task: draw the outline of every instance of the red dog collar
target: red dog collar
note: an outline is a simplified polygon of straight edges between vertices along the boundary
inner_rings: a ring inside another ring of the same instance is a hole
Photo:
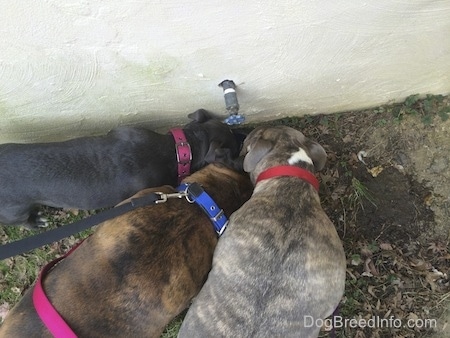
[[[275,177],[284,176],[291,176],[300,178],[309,183],[319,192],[319,183],[317,179],[314,174],[307,170],[299,167],[285,165],[287,166],[278,166],[272,167],[264,171],[258,176],[256,180],[255,185],[259,182],[263,180]]]
[[[170,132],[174,138],[176,150],[178,167],[178,183],[190,174],[190,168],[192,159],[192,155],[191,148],[188,142],[182,129],[176,128],[172,128]]]

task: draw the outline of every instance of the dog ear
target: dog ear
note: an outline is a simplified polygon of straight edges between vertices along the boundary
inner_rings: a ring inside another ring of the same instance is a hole
[[[236,157],[238,158],[233,157],[230,149],[226,148],[216,148],[215,150],[211,149],[205,157],[205,161],[209,163],[220,163],[225,165],[228,167],[232,168],[237,171],[242,172],[243,170],[243,157]]]
[[[221,158],[226,156],[227,153],[221,151],[222,144],[220,142],[216,141],[212,141],[204,159],[206,163],[212,163],[216,161],[216,160],[220,160]],[[228,150],[228,155],[230,152],[228,148]]]
[[[247,146],[250,148],[244,158],[243,167],[245,172],[252,172],[256,167],[256,166],[267,153],[269,153],[273,146],[272,142],[263,139],[259,139],[254,145]],[[243,149],[244,151],[247,149]]]
[[[203,123],[213,118],[211,116],[209,113],[209,112],[204,109],[198,109],[198,110],[188,115],[188,119],[189,118],[199,123]]]
[[[316,142],[311,140],[307,140],[304,145],[305,145],[314,164],[315,170],[318,171],[322,170],[325,165],[327,159],[327,155],[325,150],[324,149],[320,144]]]

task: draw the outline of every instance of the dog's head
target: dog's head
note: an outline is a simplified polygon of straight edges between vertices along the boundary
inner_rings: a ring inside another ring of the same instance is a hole
[[[193,166],[195,170],[197,170],[209,163],[217,162],[221,162],[234,167],[234,159],[238,157],[241,146],[239,141],[239,137],[234,134],[228,125],[215,118],[207,111],[203,109],[200,109],[188,115],[188,117],[193,120],[183,128],[183,129],[192,131],[199,143],[199,153],[197,157],[193,159]]]
[[[283,126],[276,126],[274,127],[260,127],[253,130],[247,137],[244,142],[241,155],[244,156],[243,167],[245,171],[250,173],[252,181],[263,171],[271,167],[279,165],[294,165],[305,168],[314,172],[322,169],[325,165],[327,156],[325,151],[321,145],[314,141],[308,139],[299,131],[289,127]]]

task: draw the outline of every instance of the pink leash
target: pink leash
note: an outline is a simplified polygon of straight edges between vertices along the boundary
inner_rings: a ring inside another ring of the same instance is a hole
[[[190,175],[190,171],[192,156],[191,148],[182,129],[178,128],[174,128],[170,130],[170,132],[174,138],[175,142],[176,151],[178,168],[178,184],[183,179],[189,175]]]
[[[45,266],[40,273],[37,281],[34,287],[32,296],[35,309],[38,315],[46,327],[52,334],[56,338],[76,338],[76,335],[53,306],[45,293],[43,286],[43,280],[46,274],[60,261],[65,258],[76,249],[81,242],[64,255],[52,261]]]
[[[47,328],[55,338],[76,338],[76,335],[53,306],[46,295],[43,286],[43,280],[46,274],[60,261],[65,258],[79,246],[77,245],[64,255],[47,264],[42,270],[34,287],[32,296],[35,309],[38,315]],[[178,181],[181,182],[181,180],[190,174],[190,170],[192,158],[191,148],[182,129],[175,128],[170,130],[170,131],[174,138],[175,142],[178,168]]]

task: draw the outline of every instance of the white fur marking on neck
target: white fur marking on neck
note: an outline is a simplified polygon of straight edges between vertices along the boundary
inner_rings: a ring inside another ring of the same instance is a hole
[[[312,160],[301,147],[298,149],[300,150],[292,154],[288,161],[289,164],[292,165],[301,161],[308,163],[312,165],[313,165],[313,161]]]

